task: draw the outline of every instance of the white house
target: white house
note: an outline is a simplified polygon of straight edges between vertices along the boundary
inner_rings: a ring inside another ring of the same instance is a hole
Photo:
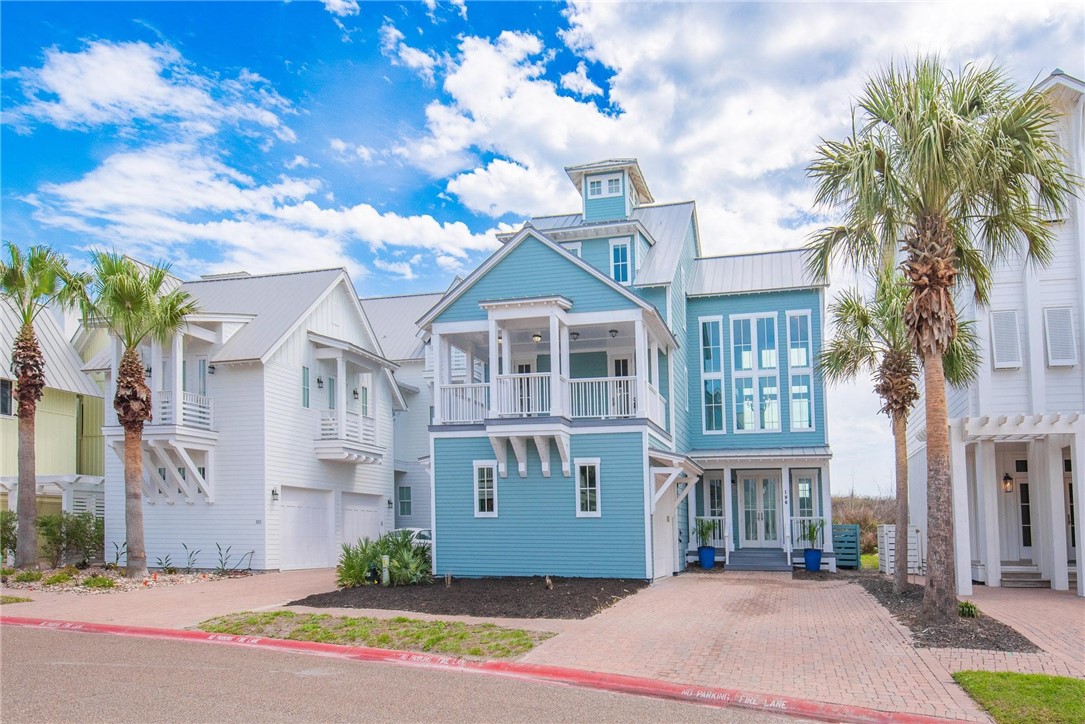
[[[1073,198],[1068,217],[1054,220],[1056,235],[1051,264],[1041,268],[1014,257],[996,268],[989,307],[977,307],[962,296],[961,319],[974,319],[984,361],[976,382],[965,390],[947,389],[951,442],[957,586],[959,594],[970,595],[974,581],[991,586],[1046,586],[1065,591],[1076,579],[1076,593],[1085,597],[1085,556],[1080,555],[1081,523],[1085,518],[1082,472],[1085,467],[1085,356],[1083,326],[1085,319],[1085,199]],[[1059,131],[1074,173],[1083,177],[1083,102],[1085,83],[1057,71],[1041,84],[1062,115]],[[912,522],[926,535],[927,513],[923,402],[916,405],[909,428],[909,460]]]
[[[199,303],[201,312],[188,318],[184,331],[166,345],[147,342],[142,350],[154,401],[153,419],[143,428],[144,520],[148,561],[152,567],[169,555],[174,566],[187,564],[185,549],[200,550],[197,567],[216,567],[219,547],[231,549],[231,565],[251,551],[252,569],[292,569],[334,566],[340,545],[393,528],[392,412],[406,406],[391,372],[396,366],[385,359],[344,269],[256,276],[245,274],[213,276],[181,284]],[[106,557],[124,540],[123,434],[110,407],[106,419]],[[105,368],[114,380],[120,349],[115,340],[87,368]]]

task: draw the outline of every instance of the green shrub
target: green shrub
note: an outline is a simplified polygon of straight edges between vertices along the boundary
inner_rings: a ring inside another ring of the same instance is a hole
[[[4,567],[0,569],[0,576],[10,576],[15,573],[15,569],[13,568]]]
[[[37,520],[37,527],[43,541],[44,552],[52,567],[57,568],[67,555],[76,556],[81,564],[85,566],[94,556],[100,556],[104,547],[104,522],[88,511],[80,513],[63,512],[57,515],[40,516]]]
[[[958,605],[958,611],[959,617],[966,618],[976,618],[979,613],[978,607],[973,603],[969,601],[961,601]]]
[[[389,573],[390,585],[395,586],[424,584],[432,582],[430,555],[428,547],[413,542],[408,531],[392,531],[374,540],[366,538],[353,545],[344,544],[337,571],[337,582],[340,587],[354,587],[382,582],[382,556],[389,555]]]
[[[24,570],[16,574],[13,579],[16,583],[23,583],[36,582],[41,580],[43,576],[42,572],[37,570]]]
[[[88,588],[98,588],[103,589],[112,588],[116,585],[114,579],[106,576],[92,575],[83,581],[82,585]]]
[[[43,580],[43,585],[58,585],[70,582],[74,576],[66,572],[62,571],[48,577]]]
[[[15,511],[7,510],[0,510],[0,559],[4,558],[9,553],[14,554],[16,548],[17,538],[17,515]]]

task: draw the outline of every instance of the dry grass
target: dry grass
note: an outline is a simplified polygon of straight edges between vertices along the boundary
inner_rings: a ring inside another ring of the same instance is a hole
[[[833,523],[838,524],[858,524],[860,528],[860,545],[862,554],[877,553],[877,526],[886,523],[893,523],[895,519],[895,498],[864,496],[852,494],[845,496],[834,496],[832,500]]]

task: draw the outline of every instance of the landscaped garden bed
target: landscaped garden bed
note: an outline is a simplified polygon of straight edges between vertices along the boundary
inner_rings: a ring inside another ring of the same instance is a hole
[[[438,653],[461,657],[473,657],[490,659],[514,657],[525,653],[554,634],[501,627],[491,624],[467,624],[458,622],[424,621],[398,617],[388,619],[336,616],[325,614],[304,614],[287,611],[242,612],[205,621],[197,627],[206,632],[260,637]]]
[[[4,568],[0,575],[0,579],[5,589],[15,589],[31,591],[62,592],[77,594],[98,594],[163,587],[210,581],[225,577],[248,576],[251,572],[231,571],[221,574],[217,572],[180,572],[167,574],[159,571],[152,571],[142,578],[131,579],[126,577],[123,568],[92,566],[85,569],[78,569],[72,565],[63,568],[16,570]]]
[[[430,584],[388,587],[377,585],[361,586],[312,595],[288,604],[324,608],[362,608],[411,611],[440,615],[464,615],[505,618],[547,618],[580,619],[586,618],[647,586],[643,580],[579,578],[551,578],[552,588],[548,588],[544,577],[507,577],[503,578],[455,578],[447,588],[443,579]]]

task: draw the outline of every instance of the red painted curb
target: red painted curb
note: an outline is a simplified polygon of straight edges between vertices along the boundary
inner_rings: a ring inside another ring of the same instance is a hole
[[[5,616],[0,616],[0,625],[161,639],[182,640],[288,651],[353,660],[389,663],[431,669],[478,672],[523,680],[552,682],[594,689],[695,703],[722,708],[737,708],[826,721],[872,724],[887,722],[918,724],[949,721],[945,719],[901,712],[893,712],[722,688],[696,686],[630,676],[526,663],[494,661],[475,661],[423,653],[300,641],[208,633],[200,631],[165,629]]]

